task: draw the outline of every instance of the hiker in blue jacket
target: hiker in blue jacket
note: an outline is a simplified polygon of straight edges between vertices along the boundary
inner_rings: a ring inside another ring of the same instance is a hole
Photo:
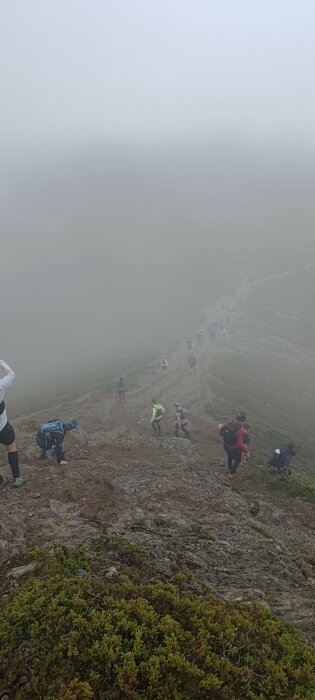
[[[58,419],[53,419],[41,425],[36,435],[36,442],[41,451],[40,459],[46,458],[48,452],[55,451],[58,464],[63,465],[69,464],[65,459],[63,447],[64,438],[66,433],[77,427],[78,423],[76,419],[72,419],[66,423]]]

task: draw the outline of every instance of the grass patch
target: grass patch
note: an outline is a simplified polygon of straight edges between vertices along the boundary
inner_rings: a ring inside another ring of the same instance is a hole
[[[269,482],[270,488],[276,491],[280,491],[292,497],[300,497],[310,503],[315,504],[315,482],[305,475],[294,474],[290,476],[275,476],[271,478]]]
[[[205,540],[211,542],[213,541],[213,538],[210,532],[198,524],[193,524],[191,530],[193,537],[200,540]]]

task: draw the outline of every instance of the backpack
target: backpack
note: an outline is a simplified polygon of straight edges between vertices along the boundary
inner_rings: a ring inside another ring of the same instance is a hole
[[[281,461],[281,456],[282,458],[281,452],[278,452],[274,451],[267,461],[267,465],[269,465],[275,467],[279,466]]]
[[[228,423],[224,431],[223,436],[223,441],[225,445],[235,445],[237,440],[237,433],[240,427],[239,424],[231,421],[232,422]]]
[[[40,426],[40,430],[44,433],[48,433],[55,432],[64,433],[63,424],[63,422],[58,420],[54,420],[46,423],[44,423]]]

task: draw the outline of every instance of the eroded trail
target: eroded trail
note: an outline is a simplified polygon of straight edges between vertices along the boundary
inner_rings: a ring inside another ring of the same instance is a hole
[[[25,488],[18,490],[7,487],[0,492],[0,555],[3,567],[3,582],[6,586],[6,572],[31,543],[49,546],[56,542],[75,544],[101,533],[107,528],[119,531],[149,550],[156,558],[160,576],[168,578],[179,568],[190,568],[197,586],[207,582],[215,591],[230,599],[259,600],[296,624],[308,638],[313,639],[314,582],[311,564],[313,541],[311,529],[303,525],[296,508],[262,490],[253,494],[250,480],[256,466],[250,466],[241,474],[235,487],[228,482],[222,462],[222,449],[217,437],[217,426],[205,413],[204,404],[211,397],[207,377],[214,354],[233,349],[224,343],[214,345],[208,340],[196,348],[198,362],[196,374],[189,370],[185,343],[175,349],[167,356],[171,367],[165,375],[157,362],[135,376],[124,404],[116,396],[96,392],[59,408],[61,416],[80,415],[80,429],[67,437],[68,467],[60,467],[53,462],[39,463],[34,442],[34,429],[41,418],[35,415],[16,424],[22,456],[30,479]],[[191,412],[192,441],[174,437],[174,401],[182,402]],[[153,437],[149,423],[151,402],[154,397],[166,407],[162,440]],[[221,300],[208,312],[211,318],[218,319],[227,300]],[[251,511],[252,496],[259,500],[259,514],[253,518]],[[229,306],[238,305],[237,293],[233,302],[229,299]],[[239,291],[240,296],[245,293],[244,282]],[[306,508],[304,515],[306,523],[309,515]]]

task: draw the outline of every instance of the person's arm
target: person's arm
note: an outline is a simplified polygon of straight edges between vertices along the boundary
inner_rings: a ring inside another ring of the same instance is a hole
[[[5,376],[1,378],[0,379],[0,390],[5,391],[10,388],[15,378],[15,373],[9,366],[5,361],[0,359],[0,368],[3,372]]]
[[[153,423],[156,417],[157,410],[155,406],[153,406],[152,411],[151,423]]]

